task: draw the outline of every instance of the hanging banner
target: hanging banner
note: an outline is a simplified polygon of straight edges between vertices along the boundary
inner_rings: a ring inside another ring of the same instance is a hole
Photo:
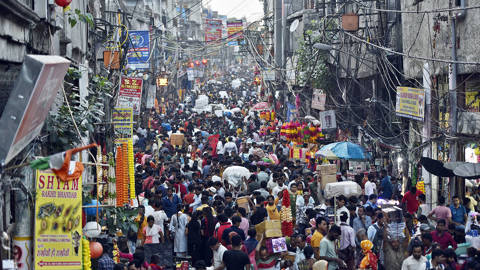
[[[238,40],[243,39],[243,20],[235,20],[233,21],[228,21],[227,24],[227,29],[228,39],[232,41],[227,44],[231,46],[235,46],[239,45],[239,44]]]
[[[480,92],[478,91],[466,91],[465,94],[465,107],[468,112],[480,112]]]
[[[147,30],[137,30],[135,31],[129,31],[129,48],[127,52],[127,62],[128,60],[127,68],[135,70],[149,69],[150,65],[149,61],[150,55],[150,32]]]
[[[154,107],[154,103],[156,95],[157,86],[155,85],[149,85],[147,94],[146,107],[148,109],[152,109]]]
[[[82,269],[82,248],[81,244],[82,228],[82,180],[81,178],[70,181],[61,181],[52,171],[42,171],[36,170],[35,214],[34,260],[35,269],[53,269],[62,270],[73,269],[78,270]]]
[[[141,101],[143,80],[138,78],[134,78],[122,77],[119,89],[119,94],[117,102],[117,107],[124,108],[133,108],[134,115],[138,115],[140,112]]]
[[[227,16],[221,15],[220,14],[219,19],[222,20],[222,39],[226,39],[228,37],[227,26]]]
[[[411,88],[407,87],[397,87],[396,110],[396,114],[399,116],[413,119],[421,121],[425,120],[424,119],[425,97],[425,93],[424,89]]]
[[[222,37],[222,29],[223,27],[222,20],[212,19],[206,19],[205,34],[205,42],[209,42],[218,41],[223,38]]]
[[[295,105],[290,103],[287,103],[287,122],[293,121],[296,117],[297,113],[297,110]]]
[[[114,142],[119,144],[122,143],[127,143],[129,139],[133,137],[133,108],[114,108],[112,114],[112,121],[114,125]]]
[[[333,129],[337,129],[336,120],[335,110],[330,110],[328,111],[323,111],[319,113],[319,116],[321,123],[322,130]]]
[[[312,99],[311,108],[316,109],[322,111],[326,110],[325,109],[326,94],[323,94],[321,89],[314,89]]]

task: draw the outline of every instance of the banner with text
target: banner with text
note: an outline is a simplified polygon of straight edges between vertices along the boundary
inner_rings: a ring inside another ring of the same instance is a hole
[[[397,87],[396,110],[396,114],[399,116],[413,119],[423,121],[424,119],[425,97],[425,93],[424,89],[413,88],[405,87]]]
[[[311,105],[311,108],[316,109],[322,111],[326,110],[325,109],[326,94],[322,93],[322,90],[318,89],[314,89],[313,94]]]
[[[128,36],[129,34],[129,48],[127,52],[127,59],[128,63],[127,68],[132,69],[148,69],[150,66],[149,62],[150,56],[150,32],[147,30],[141,30],[137,31],[129,31]]]
[[[222,39],[222,37],[223,25],[222,20],[212,19],[206,19],[205,34],[205,42],[209,42],[218,41]]]
[[[140,112],[141,101],[142,95],[142,90],[143,80],[138,78],[134,78],[122,77],[119,89],[119,94],[117,102],[117,107],[126,108],[133,108],[134,115],[138,115]]]
[[[239,40],[243,39],[243,20],[237,20],[233,21],[228,21],[227,24],[227,29],[228,39],[232,41],[228,41],[228,45],[233,46],[239,45],[238,39]]]
[[[133,108],[114,108],[112,114],[112,121],[114,125],[114,143],[122,143],[126,142],[133,137]]]
[[[36,170],[35,216],[34,261],[35,269],[55,269],[59,270],[78,269],[82,269],[82,248],[81,244],[82,230],[82,180],[81,178],[70,181],[61,181],[52,171],[42,171]]]

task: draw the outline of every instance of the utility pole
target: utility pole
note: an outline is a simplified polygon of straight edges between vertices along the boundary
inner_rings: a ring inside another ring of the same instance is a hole
[[[422,136],[422,142],[427,144],[423,150],[423,157],[432,158],[432,152],[431,148],[432,144],[430,141],[431,135],[431,81],[430,70],[428,62],[425,62],[423,68],[423,86],[425,93],[425,113]],[[426,201],[430,211],[433,207],[434,198],[436,202],[436,194],[433,194],[432,189],[432,175],[424,169],[422,169],[422,178],[424,182],[426,194]]]
[[[452,62],[449,66],[449,83],[450,105],[450,135],[455,138],[457,131],[457,64]],[[456,39],[456,18],[454,14],[451,18],[451,59],[453,62],[457,62]],[[457,161],[457,143],[455,139],[451,139],[449,145],[450,143],[449,153],[450,161],[453,162]],[[450,181],[450,194],[456,194],[455,181]]]
[[[283,46],[282,31],[283,33],[282,24],[283,26],[282,12],[283,0],[274,0],[274,45],[275,63],[274,65],[276,69],[276,78],[278,82],[282,76],[281,70],[283,58]],[[282,93],[284,100],[284,105],[283,103],[285,116],[286,117],[287,107],[286,103],[287,99],[287,94],[285,89],[283,89]],[[277,89],[273,89],[273,94],[274,94]]]

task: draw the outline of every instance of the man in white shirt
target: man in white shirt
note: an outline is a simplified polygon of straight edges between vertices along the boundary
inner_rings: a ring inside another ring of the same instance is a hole
[[[213,266],[214,270],[221,270],[225,268],[223,261],[223,256],[225,252],[227,249],[213,237],[212,237],[208,240],[208,244],[211,249],[212,249],[213,253]]]
[[[369,173],[367,182],[365,184],[365,194],[366,196],[370,196],[372,194],[376,194],[376,184],[372,181],[374,181],[374,177],[371,173],[370,175]]]
[[[154,207],[155,211],[154,212],[152,215],[154,218],[155,219],[154,223],[160,227],[162,231],[162,233],[165,233],[164,228],[164,224],[168,219],[167,215],[166,214],[162,208],[162,205],[160,201],[156,201],[158,202],[155,202]]]
[[[234,138],[229,136],[228,141],[224,146],[224,153],[228,155],[231,155],[232,152],[236,152],[234,153],[238,154],[238,150],[237,146],[234,141]]]
[[[412,255],[403,261],[401,270],[411,270],[426,269],[426,265],[427,261],[426,257],[422,255],[423,251],[422,247],[420,243],[414,243],[412,251]]]

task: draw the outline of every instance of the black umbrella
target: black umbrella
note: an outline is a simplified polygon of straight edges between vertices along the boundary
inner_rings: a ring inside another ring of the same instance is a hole
[[[480,178],[480,164],[474,163],[464,163],[464,164],[457,166],[454,170],[455,175],[465,178],[470,179],[475,179]]]
[[[430,173],[440,177],[451,177],[455,176],[455,175],[452,170],[445,168],[443,162],[429,158],[423,156],[420,160],[420,164]]]

